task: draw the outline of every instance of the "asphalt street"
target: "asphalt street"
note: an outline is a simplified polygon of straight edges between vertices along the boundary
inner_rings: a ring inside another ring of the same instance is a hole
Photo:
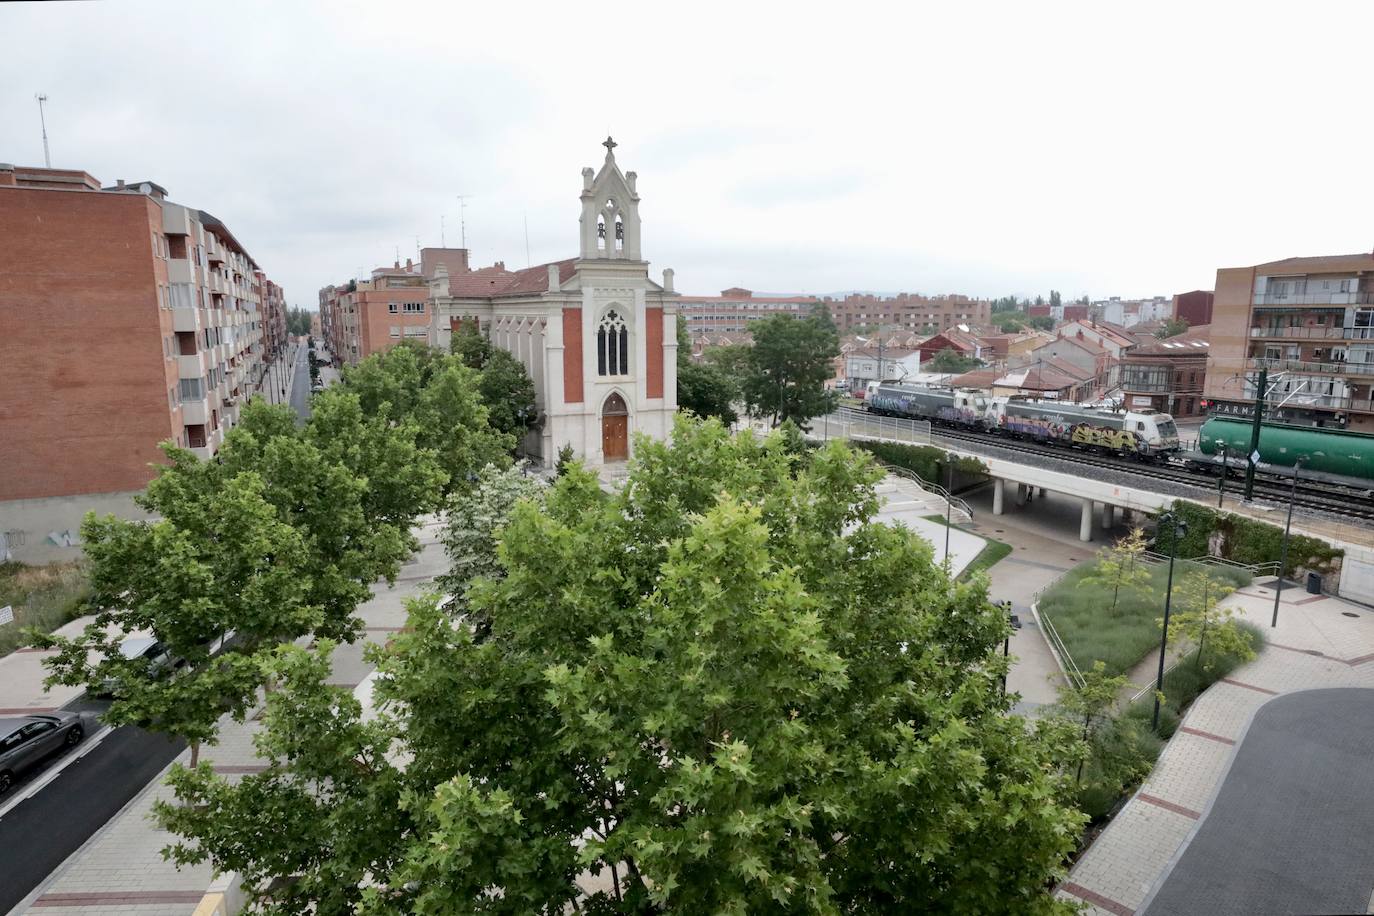
[[[309,400],[310,396],[310,386],[308,352],[306,347],[302,345],[297,347],[297,356],[294,363],[293,371],[294,377],[291,389],[291,405],[302,422],[309,418],[310,414]]]
[[[133,727],[122,727],[107,734],[97,747],[85,755],[68,763],[51,782],[0,817],[0,913],[7,913],[36,889],[46,878],[152,780],[186,745]]]
[[[1374,689],[1343,688],[1303,691],[1279,697],[1261,707],[1245,735],[1216,798],[1159,889],[1140,911],[1141,916],[1182,916],[1203,913],[1213,916],[1233,916],[1367,912],[1374,886],[1374,722]]]

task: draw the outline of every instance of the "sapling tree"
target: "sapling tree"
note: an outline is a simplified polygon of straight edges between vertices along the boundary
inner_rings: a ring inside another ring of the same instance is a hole
[[[1094,585],[1112,589],[1112,600],[1109,611],[1115,612],[1122,591],[1138,590],[1148,585],[1151,578],[1150,570],[1143,561],[1146,548],[1144,532],[1139,528],[1134,528],[1114,545],[1103,548],[1098,554],[1096,562],[1090,574],[1079,580],[1079,585]]]

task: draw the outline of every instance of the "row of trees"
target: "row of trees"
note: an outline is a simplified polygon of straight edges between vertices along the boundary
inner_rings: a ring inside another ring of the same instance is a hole
[[[311,333],[313,312],[307,310],[301,307],[290,307],[286,314],[286,329],[288,334],[294,336],[307,336]]]
[[[105,719],[114,725],[137,724],[189,740],[195,757],[201,743],[214,740],[222,715],[242,720],[255,702],[276,647],[302,637],[352,641],[361,633],[355,610],[378,579],[393,580],[416,545],[411,529],[417,515],[437,509],[445,493],[463,492],[485,465],[508,463],[515,438],[479,397],[480,373],[454,357],[404,345],[346,370],[343,384],[314,395],[310,420],[300,426],[289,407],[250,401],[214,460],[204,462],[188,451],[164,444],[167,462],[137,501],[153,521],[88,516],[81,529],[98,613],[90,626],[73,639],[34,633],[37,644],[60,651],[48,661],[49,681],[116,693]],[[122,638],[136,631],[153,635],[178,664],[159,667],[120,652]]]
[[[776,426],[790,420],[804,428],[810,419],[834,410],[838,396],[827,388],[827,381],[833,377],[833,361],[840,355],[838,331],[824,306],[818,306],[803,319],[779,315],[751,323],[752,346],[719,347],[708,350],[702,363],[694,361],[683,318],[678,319],[678,407],[702,417],[716,417],[728,424],[738,419],[736,406],[741,404],[750,416],[767,418]]]
[[[330,645],[276,647],[264,667],[274,682],[258,743],[267,768],[233,783],[207,765],[173,771],[178,804],[158,804],[158,818],[182,838],[170,855],[240,873],[266,913],[389,913],[937,912],[1068,913],[1045,889],[1060,875],[1084,819],[1067,803],[1083,745],[1073,724],[1053,718],[1033,724],[1010,714],[1000,647],[1009,623],[987,600],[984,582],[954,583],[934,564],[930,545],[904,529],[875,523],[877,468],[838,442],[819,450],[788,448],[780,432],[763,441],[684,416],[669,443],[639,440],[627,485],[611,494],[574,461],[547,487],[512,470],[488,469],[450,504],[446,544],[454,563],[442,585],[455,599],[442,610],[433,595],[411,602],[407,626],[388,647],[371,653],[379,669],[372,713],[328,683]]]

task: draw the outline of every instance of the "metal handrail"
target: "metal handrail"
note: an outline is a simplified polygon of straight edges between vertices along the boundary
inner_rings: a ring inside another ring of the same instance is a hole
[[[1064,670],[1080,689],[1085,684],[1085,679],[1075,661],[1054,626],[1048,615],[1043,610],[1038,613],[1041,628],[1046,634],[1051,649],[1059,659]]]
[[[943,499],[955,510],[965,516],[965,521],[972,521],[973,513],[969,504],[960,498],[951,494],[948,490],[939,485],[926,481],[914,472],[909,469],[883,462],[879,462],[889,473],[909,479],[918,484],[922,489],[933,493]]]

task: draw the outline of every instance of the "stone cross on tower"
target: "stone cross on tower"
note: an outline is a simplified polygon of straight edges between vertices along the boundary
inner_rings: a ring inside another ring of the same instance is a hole
[[[613,155],[613,149],[618,145],[609,134],[607,138],[602,145],[606,147],[608,151],[608,155]]]

